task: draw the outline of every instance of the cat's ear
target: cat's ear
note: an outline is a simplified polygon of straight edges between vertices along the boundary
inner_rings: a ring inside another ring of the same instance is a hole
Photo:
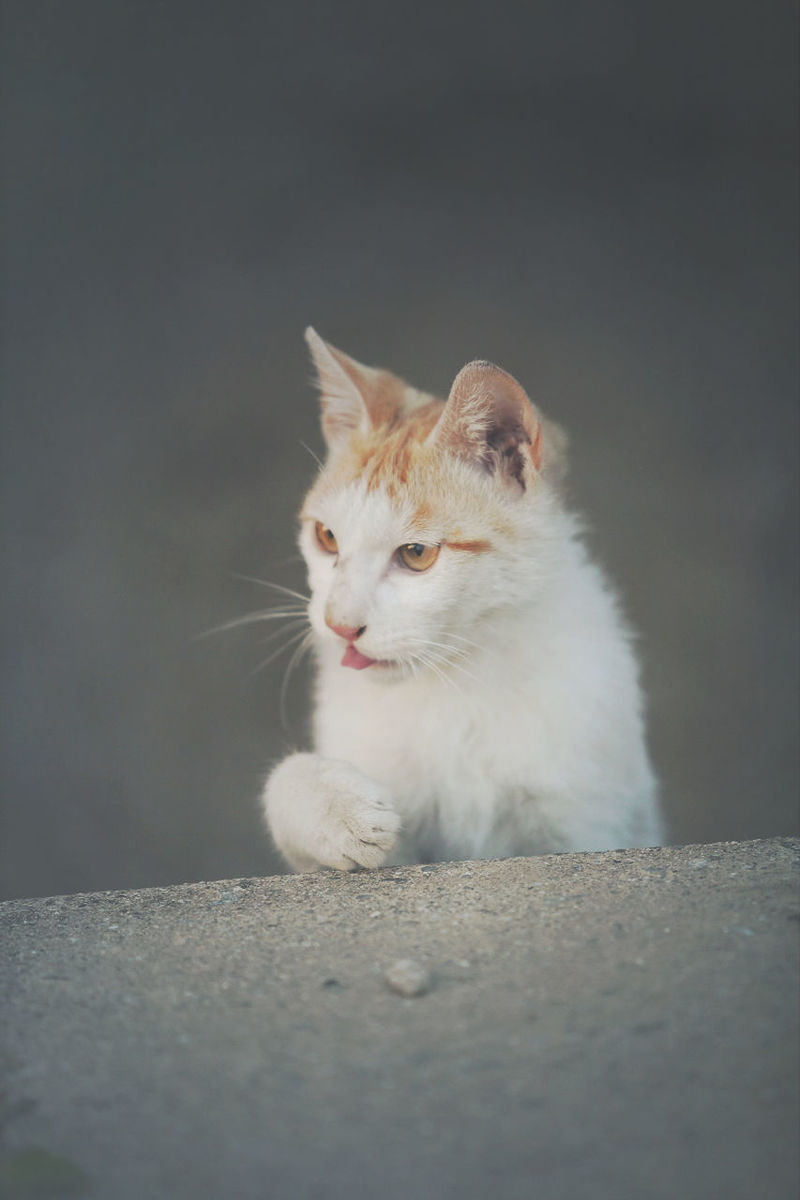
[[[466,365],[457,375],[444,409],[430,437],[430,441],[476,464],[486,471],[516,481],[524,491],[533,473],[542,469],[542,431],[540,423],[526,392],[513,377],[495,365],[485,361],[476,361]]]
[[[310,325],[304,334],[316,369],[321,396],[321,420],[323,435],[329,449],[356,432],[366,434],[369,430],[387,419],[402,401],[403,386],[401,381],[388,372],[365,366],[323,340]]]

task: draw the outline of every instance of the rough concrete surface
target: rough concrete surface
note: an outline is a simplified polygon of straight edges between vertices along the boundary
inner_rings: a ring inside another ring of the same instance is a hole
[[[781,840],[447,864],[359,873],[302,875],[9,902],[0,908],[3,945],[4,1126],[0,1173],[4,1196],[84,1195],[103,1198],[308,1197],[609,1198],[793,1198],[797,1195],[798,840]],[[408,1000],[390,990],[384,972],[405,957],[431,972],[431,990]]]

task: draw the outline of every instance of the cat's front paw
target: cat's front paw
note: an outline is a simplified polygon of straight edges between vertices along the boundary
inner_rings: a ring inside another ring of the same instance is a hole
[[[348,871],[360,867],[378,867],[394,847],[400,827],[400,819],[386,790],[349,763],[312,754],[298,754],[286,759],[273,773],[268,782],[265,794],[265,806],[272,835],[279,849],[296,870],[306,870],[324,866]]]
[[[349,870],[359,866],[373,868],[379,866],[394,846],[400,826],[400,820],[385,789],[371,780],[359,770],[344,762],[327,759],[327,764],[320,772],[317,779],[319,816],[316,832],[316,856],[323,865]]]

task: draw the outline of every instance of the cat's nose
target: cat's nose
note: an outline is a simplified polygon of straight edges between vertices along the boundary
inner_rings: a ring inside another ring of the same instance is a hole
[[[358,639],[365,632],[366,626],[354,627],[350,627],[337,624],[326,614],[325,621],[329,628],[340,637],[351,643]]]

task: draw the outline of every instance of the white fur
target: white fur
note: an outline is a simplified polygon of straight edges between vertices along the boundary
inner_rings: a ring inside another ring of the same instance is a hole
[[[341,487],[323,473],[306,502],[300,542],[308,567],[312,597],[309,612],[318,658],[313,754],[291,755],[272,772],[263,794],[267,820],[276,845],[294,869],[355,866],[657,844],[663,838],[654,782],[645,747],[641,695],[630,640],[604,576],[587,558],[573,518],[563,510],[556,492],[541,478],[525,492],[452,456],[442,466],[454,497],[468,488],[475,512],[487,511],[491,550],[476,554],[443,546],[434,567],[418,574],[399,565],[393,552],[406,542],[439,542],[446,533],[447,515],[431,516],[428,529],[413,525],[412,506],[356,478]],[[333,624],[367,628],[357,648],[370,658],[400,663],[357,671],[341,666],[344,643],[325,623],[326,614]],[[314,538],[315,519],[336,532],[339,555],[325,554]]]

